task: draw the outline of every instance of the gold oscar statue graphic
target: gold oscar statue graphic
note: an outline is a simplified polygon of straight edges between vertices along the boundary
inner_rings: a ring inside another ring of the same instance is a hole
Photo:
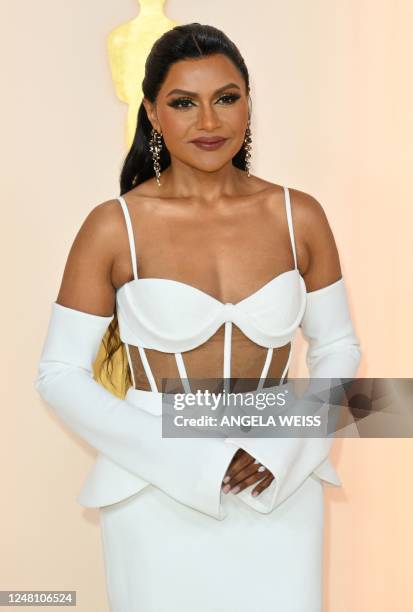
[[[167,18],[163,11],[165,0],[139,0],[140,12],[136,18],[115,28],[108,36],[108,49],[110,66],[116,93],[120,100],[128,104],[128,112],[126,128],[126,141],[128,150],[132,143],[136,127],[137,112],[142,98],[141,84],[143,79],[145,62],[147,56],[153,44],[161,35],[175,26],[177,23]]]

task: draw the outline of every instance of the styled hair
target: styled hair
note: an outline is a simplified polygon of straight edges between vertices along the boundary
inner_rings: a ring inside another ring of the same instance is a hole
[[[249,73],[240,51],[224,32],[213,26],[195,23],[176,26],[162,35],[153,45],[145,63],[145,72],[142,84],[142,93],[150,102],[154,103],[172,65],[179,61],[198,58],[216,54],[223,54],[230,59],[238,69],[244,79],[247,95],[250,93]],[[124,160],[120,176],[120,195],[127,193],[135,186],[155,176],[152,157],[149,147],[152,125],[147,115],[143,100],[138,109],[136,129],[131,147]],[[115,304],[115,312],[104,341],[106,352],[100,371],[104,366],[112,385],[113,359],[115,354],[123,344],[120,339]],[[246,149],[242,146],[232,160],[233,165],[244,170],[246,165]],[[161,171],[169,167],[171,160],[167,148],[163,145],[159,161]],[[125,387],[132,384],[128,368],[125,366]],[[123,352],[123,364],[127,363]]]

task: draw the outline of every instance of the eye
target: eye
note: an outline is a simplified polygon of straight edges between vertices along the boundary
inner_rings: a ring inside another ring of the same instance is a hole
[[[192,99],[188,98],[181,97],[174,100],[167,105],[176,108],[183,109],[187,109],[194,105]],[[240,98],[240,94],[224,94],[219,98],[217,102],[223,101],[223,105],[228,105],[233,104],[236,100]]]
[[[224,103],[227,104],[233,104],[236,100],[240,98],[240,95],[238,94],[225,94],[218,99],[220,100],[228,100]]]
[[[193,106],[192,100],[188,98],[178,98],[169,103],[169,106],[176,108],[188,108],[187,103],[189,103]]]

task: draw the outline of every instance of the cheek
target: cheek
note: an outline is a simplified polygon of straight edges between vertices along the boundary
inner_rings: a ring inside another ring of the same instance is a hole
[[[234,144],[237,143],[241,146],[244,139],[247,125],[248,117],[248,108],[240,107],[236,109],[234,108],[231,112],[227,112],[225,116],[225,123],[223,121],[223,125],[225,125],[226,132],[233,137]]]
[[[244,106],[239,106],[234,112],[230,114],[230,119],[231,123],[234,128],[234,130],[241,133],[246,129],[248,118],[248,108],[245,104]]]
[[[186,132],[192,124],[194,119],[189,116],[189,113],[179,112],[172,109],[165,109],[163,112],[158,114],[160,123],[164,132],[167,133],[170,139],[178,138],[184,136]]]

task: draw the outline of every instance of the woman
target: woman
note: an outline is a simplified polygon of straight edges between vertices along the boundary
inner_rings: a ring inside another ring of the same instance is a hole
[[[322,574],[323,481],[341,484],[328,458],[330,442],[324,438],[164,437],[161,430],[162,382],[178,379],[184,392],[194,391],[193,380],[255,380],[258,390],[275,388],[270,381],[285,382],[291,360],[293,338],[299,325],[308,343],[307,361],[311,377],[354,377],[359,364],[361,350],[350,319],[345,287],[333,235],[321,205],[310,195],[260,179],[249,172],[251,139],[248,71],[238,49],[219,29],[194,23],[173,28],[157,41],[148,57],[135,137],[121,173],[121,197],[99,204],[89,213],[73,243],[51,316],[35,388],[66,423],[100,453],[78,499],[82,505],[100,508],[109,602],[112,612],[159,611],[247,611],[320,612],[322,604]],[[93,380],[92,367],[107,326],[111,327],[107,350],[109,363],[120,344],[125,346],[129,366],[130,384],[125,399],[118,398]]]

